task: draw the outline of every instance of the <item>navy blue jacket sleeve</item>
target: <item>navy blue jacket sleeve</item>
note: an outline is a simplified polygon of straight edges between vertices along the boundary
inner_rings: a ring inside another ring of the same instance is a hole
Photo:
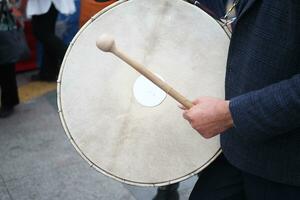
[[[257,91],[253,91],[240,96],[238,96],[230,100],[230,109],[233,119],[235,128],[237,129],[236,133],[248,140],[257,141],[264,141],[281,134],[285,134],[293,130],[300,129],[300,74],[297,74],[290,79],[279,82]]]
[[[219,19],[225,15],[226,7],[227,0],[196,0],[200,3],[200,7],[213,17],[217,19]]]

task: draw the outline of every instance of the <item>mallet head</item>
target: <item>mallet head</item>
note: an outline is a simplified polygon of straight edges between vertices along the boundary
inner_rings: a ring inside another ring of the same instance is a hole
[[[115,42],[114,38],[108,35],[104,34],[102,35],[98,38],[96,42],[96,46],[101,50],[105,52],[112,52],[115,47]]]

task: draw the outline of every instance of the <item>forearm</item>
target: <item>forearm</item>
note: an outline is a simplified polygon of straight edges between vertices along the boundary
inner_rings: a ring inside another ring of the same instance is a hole
[[[230,100],[230,110],[233,118],[234,124],[238,134],[248,140],[252,140],[259,141],[266,140],[281,134],[287,133],[300,127],[300,73],[290,79],[271,85],[271,86],[236,97]]]

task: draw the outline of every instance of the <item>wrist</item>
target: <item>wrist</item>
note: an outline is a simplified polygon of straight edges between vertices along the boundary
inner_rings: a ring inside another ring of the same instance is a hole
[[[233,119],[231,114],[229,106],[230,102],[231,101],[225,101],[224,106],[224,116],[225,124],[226,124],[228,128],[232,128],[234,125]]]

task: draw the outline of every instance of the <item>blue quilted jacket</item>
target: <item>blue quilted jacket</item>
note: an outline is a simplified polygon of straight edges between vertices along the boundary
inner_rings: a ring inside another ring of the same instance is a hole
[[[231,164],[244,171],[273,181],[293,185],[300,186],[300,0],[241,0],[237,10],[237,19],[232,36],[228,56],[225,90],[226,94],[226,99],[230,100],[230,109],[234,122],[235,127],[221,134],[221,146],[224,154]],[[219,17],[224,15],[225,0],[204,0],[200,2]]]

